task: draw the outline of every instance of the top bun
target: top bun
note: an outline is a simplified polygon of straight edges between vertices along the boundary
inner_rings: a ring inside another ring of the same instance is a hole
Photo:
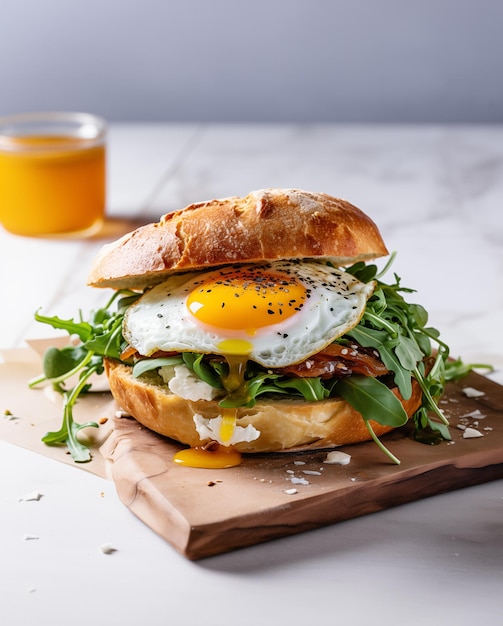
[[[164,215],[159,222],[142,226],[113,243],[105,245],[92,267],[88,280],[90,286],[115,288],[143,289],[163,281],[171,274],[229,264],[306,258],[331,260],[336,266],[372,259],[389,254],[374,222],[359,209],[347,202],[325,194],[293,189],[265,189],[252,192],[245,197],[231,197],[192,204],[184,209]]]

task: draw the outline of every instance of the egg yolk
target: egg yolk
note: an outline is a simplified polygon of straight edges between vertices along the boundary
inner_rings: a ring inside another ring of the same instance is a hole
[[[174,456],[174,461],[176,464],[194,468],[211,469],[224,469],[236,466],[241,463],[241,454],[231,448],[218,447],[216,450],[206,450],[202,448],[189,448],[178,451]]]
[[[188,309],[195,318],[205,324],[218,328],[235,331],[243,331],[250,336],[255,335],[258,330],[281,322],[297,313],[302,307],[307,296],[307,291],[304,285],[286,273],[274,272],[258,268],[226,271],[223,270],[209,278],[192,291],[187,300]]]

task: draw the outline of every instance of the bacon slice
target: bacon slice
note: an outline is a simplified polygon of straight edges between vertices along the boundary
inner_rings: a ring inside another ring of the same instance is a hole
[[[137,351],[134,347],[130,346],[127,346],[122,352],[120,355],[120,360],[123,361],[127,361],[136,355],[137,355]]]
[[[386,375],[389,371],[380,359],[378,353],[374,350],[364,348],[355,342],[347,346],[335,343],[331,344],[318,353],[297,364],[275,369],[277,373],[299,377],[320,377],[324,379],[348,377],[353,374],[360,374],[375,377]],[[121,354],[121,360],[125,361],[131,359],[135,360],[142,357],[135,349],[130,346]],[[157,351],[149,358],[163,357],[176,355],[176,352],[169,352]]]
[[[140,355],[136,349],[131,346],[127,346],[120,356],[120,360],[127,361],[131,359],[136,360],[140,358],[145,358],[144,356]],[[148,356],[148,358],[155,358],[176,356],[180,352],[167,352],[159,350]]]
[[[333,343],[318,353],[297,364],[281,368],[280,372],[299,377],[319,377],[326,379],[337,377],[345,377],[355,374],[377,377],[387,374],[389,370],[384,365],[375,351],[365,349],[354,342],[347,346]]]

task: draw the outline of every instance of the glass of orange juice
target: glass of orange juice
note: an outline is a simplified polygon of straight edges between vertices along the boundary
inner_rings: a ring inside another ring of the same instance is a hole
[[[0,224],[11,233],[28,236],[73,236],[93,234],[101,228],[105,214],[106,192],[106,123],[103,119],[87,113],[49,112],[23,114],[0,118]]]

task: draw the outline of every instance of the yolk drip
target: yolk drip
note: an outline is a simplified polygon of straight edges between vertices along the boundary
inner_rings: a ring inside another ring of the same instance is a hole
[[[174,459],[175,463],[189,467],[213,469],[222,469],[239,465],[241,462],[241,454],[231,447],[220,445],[210,449],[197,447],[181,450],[174,455]],[[234,408],[222,408],[222,421],[220,429],[220,439],[224,442],[230,441],[233,434],[236,422],[237,410]]]
[[[206,450],[202,448],[188,448],[175,453],[174,460],[177,464],[189,467],[211,469],[223,469],[236,466],[241,463],[241,454],[234,449],[219,446],[216,450]]]
[[[177,452],[173,458],[176,463],[194,468],[221,469],[241,464],[241,454],[228,445],[219,445],[216,449],[190,448]],[[245,373],[247,358],[246,354],[229,354],[225,356],[229,367],[227,375],[222,380],[227,393],[226,400],[230,399],[235,403],[241,406],[249,401],[248,392],[245,379]],[[222,418],[219,434],[221,442],[225,444],[231,441],[237,420],[237,407],[222,407]],[[251,349],[251,345],[246,346],[246,342],[240,341],[234,345],[234,349]],[[229,348],[231,353],[233,340],[229,340]]]
[[[237,413],[235,408],[223,408],[222,415],[222,421],[220,429],[220,437],[225,444],[231,440],[236,422]]]
[[[217,328],[235,331],[243,331],[251,337],[260,329],[280,322],[296,314],[302,307],[306,298],[306,287],[286,273],[272,272],[257,267],[251,269],[224,271],[215,274],[191,292],[187,301],[188,309],[199,321]]]

